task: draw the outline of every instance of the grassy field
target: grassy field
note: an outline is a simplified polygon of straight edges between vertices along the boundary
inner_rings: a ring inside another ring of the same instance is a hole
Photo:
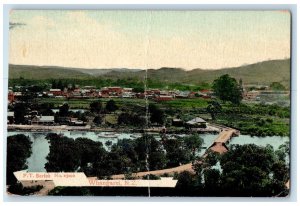
[[[57,108],[64,103],[68,103],[71,109],[88,109],[91,102],[99,100],[105,104],[105,103],[111,99],[113,99],[119,107],[126,106],[145,106],[145,101],[144,99],[140,99],[134,98],[136,99],[122,98],[107,98],[95,99],[97,98],[89,99],[70,99],[70,100],[63,98],[40,98],[42,99],[38,99],[39,103],[53,103],[55,108]],[[208,101],[203,99],[197,98],[195,99],[177,99],[169,101],[161,102],[156,102],[152,100],[149,100],[149,103],[153,103],[159,106],[163,107],[182,108],[182,109],[189,108],[193,108],[206,107]]]
[[[158,104],[165,106],[169,106],[175,108],[200,108],[207,107],[208,103],[208,101],[204,99],[198,98],[194,98],[196,99],[177,99],[170,101],[161,102]]]
[[[98,99],[94,98],[90,99],[69,99],[69,100],[65,98],[41,98],[37,101],[39,101],[39,103],[53,103],[55,108],[57,108],[64,103],[70,104],[69,105],[71,109],[89,109],[89,106],[91,102],[99,100],[104,104],[111,99],[113,99],[116,103],[118,106],[127,105],[138,105],[142,106],[145,105],[145,101],[142,99],[135,99],[115,98],[104,98]]]
[[[274,106],[243,104],[239,106],[235,106],[228,103],[222,105],[222,112],[218,114],[213,122],[235,128],[239,129],[244,134],[248,134],[258,136],[270,136],[275,135],[286,136],[290,136],[290,124],[289,120],[290,112],[289,108]],[[117,113],[126,112],[134,112],[139,113],[144,112],[145,104],[145,100],[143,99],[116,98],[86,99],[69,99],[71,100],[56,98],[42,98],[38,100],[41,103],[53,103],[55,108],[57,108],[64,103],[68,103],[71,109],[88,109],[91,102],[99,100],[103,103],[104,108],[108,100],[113,99],[119,108],[116,114],[107,115],[105,120],[115,125],[117,121]],[[149,100],[149,104],[153,103],[163,110],[167,118],[171,119],[178,116],[186,121],[196,117],[201,117],[210,121],[210,114],[205,111],[209,101],[201,98],[196,98],[194,99],[175,99],[170,101],[156,102]]]

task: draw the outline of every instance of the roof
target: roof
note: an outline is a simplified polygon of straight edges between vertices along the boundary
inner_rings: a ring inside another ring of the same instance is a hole
[[[173,96],[167,95],[160,95],[159,98],[173,98]]]
[[[62,90],[60,89],[50,89],[50,92],[55,92],[56,91],[57,92]]]
[[[201,123],[205,123],[207,122],[203,119],[199,117],[197,117],[187,122],[187,124],[194,124]]]
[[[54,121],[54,116],[41,116],[39,119],[39,121]]]

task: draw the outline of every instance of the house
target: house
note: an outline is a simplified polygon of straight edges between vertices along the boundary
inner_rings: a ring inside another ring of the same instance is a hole
[[[63,95],[63,91],[60,90],[62,89],[50,89],[49,92],[51,94],[53,94],[53,96],[62,96]]]
[[[122,94],[123,90],[121,87],[109,87],[107,88],[110,96],[120,96]]]
[[[78,120],[78,118],[70,118],[70,120],[69,125],[74,126],[83,126],[87,124],[81,120]]]
[[[49,125],[53,125],[54,123],[54,116],[36,116],[31,120],[31,124],[36,124]]]
[[[210,99],[213,95],[213,91],[212,90],[204,89],[202,91],[201,89],[198,93],[199,96],[205,99]]]
[[[8,112],[7,119],[7,123],[9,124],[13,124],[14,122],[14,112]]]
[[[57,116],[57,122],[60,124],[68,125],[70,122],[70,117],[63,117],[59,116],[58,118]]]
[[[183,121],[181,119],[175,118],[173,119],[172,120],[172,126],[177,126],[178,127],[183,126]]]
[[[249,91],[244,94],[244,99],[251,100],[256,100],[258,96],[260,93],[260,91],[252,90],[254,91]]]
[[[123,92],[129,92],[129,93],[133,92],[133,88],[123,88]]]
[[[94,86],[85,86],[82,88],[89,90],[95,90],[97,88]]]
[[[158,89],[149,89],[145,91],[146,95],[159,95],[161,91]]]
[[[188,96],[190,98],[195,98],[197,93],[198,96],[198,93],[196,92],[190,92]]]
[[[99,96],[103,97],[116,96],[121,96],[123,92],[123,88],[119,87],[103,87],[99,93]]]
[[[22,92],[15,92],[13,93],[14,97],[14,101],[20,100],[21,99],[23,95]]]
[[[178,92],[175,96],[177,98],[188,98],[190,93],[189,91],[182,91]]]
[[[197,117],[187,122],[186,123],[187,126],[193,127],[197,127],[206,128],[207,126],[207,122],[203,119],[199,117]]]
[[[155,96],[155,101],[168,101],[173,100],[173,96],[165,95],[161,95],[156,97]]]
[[[135,94],[131,92],[123,92],[122,94],[122,98],[131,98],[135,97]]]
[[[11,103],[15,101],[15,97],[13,92],[11,91],[9,91],[8,95],[8,99],[9,103]]]

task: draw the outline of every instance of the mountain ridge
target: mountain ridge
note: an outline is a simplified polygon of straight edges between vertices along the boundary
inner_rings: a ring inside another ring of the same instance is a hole
[[[210,83],[215,79],[224,74],[228,74],[238,80],[241,79],[246,83],[263,83],[280,82],[289,87],[290,83],[290,59],[283,59],[281,60],[270,60],[242,66],[228,68],[209,70],[198,68],[191,70],[185,70],[182,68],[163,67],[158,69],[148,69],[147,74],[148,78],[157,80],[163,82],[182,83],[199,84],[205,82]],[[19,65],[10,64],[9,67],[9,79],[16,79],[22,77],[26,79],[45,79],[54,78],[52,79],[75,78],[83,79],[90,78],[109,78],[114,79],[133,78],[144,79],[147,70],[137,69],[120,68],[100,69],[89,69],[75,68],[51,66],[41,66]]]

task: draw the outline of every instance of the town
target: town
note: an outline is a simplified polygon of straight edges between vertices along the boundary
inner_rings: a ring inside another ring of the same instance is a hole
[[[94,86],[82,86],[69,84],[61,90],[50,84],[42,88],[38,85],[18,86],[10,87],[8,94],[8,114],[7,119],[8,129],[51,130],[51,126],[55,129],[64,128],[56,126],[69,126],[64,129],[71,130],[95,130],[112,131],[122,128],[126,130],[131,129],[144,129],[146,124],[145,113],[145,99],[149,100],[150,124],[151,131],[160,132],[168,128],[168,132],[180,131],[215,132],[219,129],[212,123],[222,123],[220,122],[214,122],[214,114],[220,111],[211,112],[207,107],[212,102],[218,101],[213,89],[202,89],[198,91],[187,91],[153,88],[154,89],[129,88],[117,86],[97,88]],[[242,94],[242,102],[246,105],[274,105],[289,106],[290,91],[286,90],[272,89],[271,85],[241,84]],[[282,87],[280,83],[272,83],[278,86],[278,84]]]

